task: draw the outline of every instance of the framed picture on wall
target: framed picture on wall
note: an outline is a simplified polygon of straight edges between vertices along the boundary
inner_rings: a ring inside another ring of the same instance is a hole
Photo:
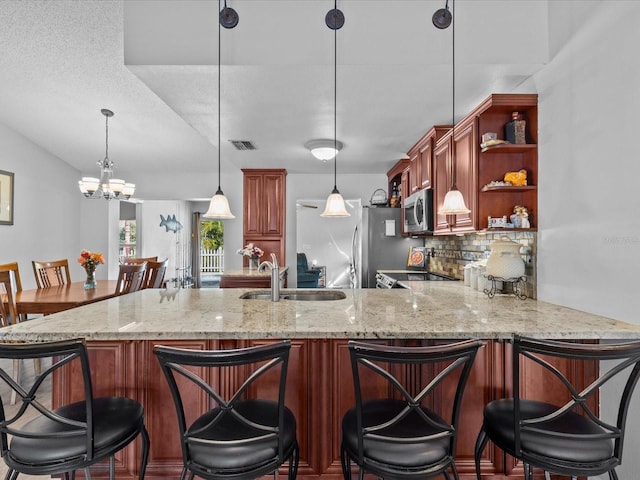
[[[13,210],[14,188],[14,173],[0,170],[0,225],[13,225]]]

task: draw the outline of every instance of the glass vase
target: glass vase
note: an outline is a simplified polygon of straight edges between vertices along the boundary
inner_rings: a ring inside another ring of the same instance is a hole
[[[95,272],[95,268],[85,268],[86,272],[86,277],[84,285],[84,289],[86,290],[95,289],[96,287]]]
[[[248,266],[250,271],[257,270],[258,268],[258,259],[256,258],[249,258]]]

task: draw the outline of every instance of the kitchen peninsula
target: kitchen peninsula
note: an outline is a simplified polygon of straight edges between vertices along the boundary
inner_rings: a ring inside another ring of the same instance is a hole
[[[536,337],[591,340],[640,338],[640,326],[533,300],[520,300],[509,296],[489,298],[456,282],[416,282],[411,290],[346,290],[346,299],[326,302],[244,300],[238,299],[245,289],[220,289],[146,290],[52,315],[0,330],[0,340],[42,341],[83,337],[88,341],[94,374],[94,387],[98,392],[133,396],[145,405],[147,427],[151,436],[151,450],[147,478],[175,478],[180,474],[181,458],[174,412],[166,385],[152,352],[155,343],[190,348],[232,348],[268,342],[272,339],[291,338],[292,346],[287,392],[287,403],[297,417],[300,446],[300,478],[341,479],[339,448],[341,415],[354,401],[346,339],[356,338],[403,344],[425,344],[477,336],[487,341],[479,353],[465,394],[456,463],[462,478],[473,479],[473,447],[480,424],[483,404],[510,391],[508,339],[515,333]],[[490,475],[516,475],[513,465],[504,467],[499,456],[488,447],[482,462],[483,471]],[[136,474],[136,446],[131,446],[117,461],[117,478],[134,478]],[[53,404],[62,404],[75,397],[74,385],[68,377],[54,382]],[[191,406],[195,412],[205,410],[206,399],[195,398]],[[536,372],[528,372],[524,379],[526,385],[536,385]],[[594,372],[574,372],[585,385]]]

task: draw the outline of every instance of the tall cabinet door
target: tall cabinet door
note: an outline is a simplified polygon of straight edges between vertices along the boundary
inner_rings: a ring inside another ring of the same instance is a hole
[[[271,235],[280,236],[284,235],[284,223],[285,206],[284,202],[285,178],[282,172],[266,173],[263,177],[263,194],[264,208],[262,220],[262,234],[267,236]]]
[[[453,227],[453,232],[458,233],[476,230],[477,223],[476,219],[477,215],[477,144],[477,120],[472,117],[455,128],[453,143],[454,145],[452,163],[452,170],[457,188],[462,194],[467,207],[472,211],[468,214],[462,214],[456,215]]]
[[[434,150],[433,161],[433,174],[434,182],[433,186],[434,192],[434,233],[448,233],[450,230],[450,224],[456,219],[452,216],[437,214],[444,204],[444,198],[451,185],[452,172],[451,171],[452,164],[451,160],[452,144],[451,135],[447,135],[438,142]]]

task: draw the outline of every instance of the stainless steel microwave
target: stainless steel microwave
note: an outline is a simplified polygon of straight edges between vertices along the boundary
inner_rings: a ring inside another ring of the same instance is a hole
[[[404,232],[412,234],[432,234],[434,222],[433,207],[433,189],[423,189],[415,193],[404,199],[403,205],[404,213]]]

